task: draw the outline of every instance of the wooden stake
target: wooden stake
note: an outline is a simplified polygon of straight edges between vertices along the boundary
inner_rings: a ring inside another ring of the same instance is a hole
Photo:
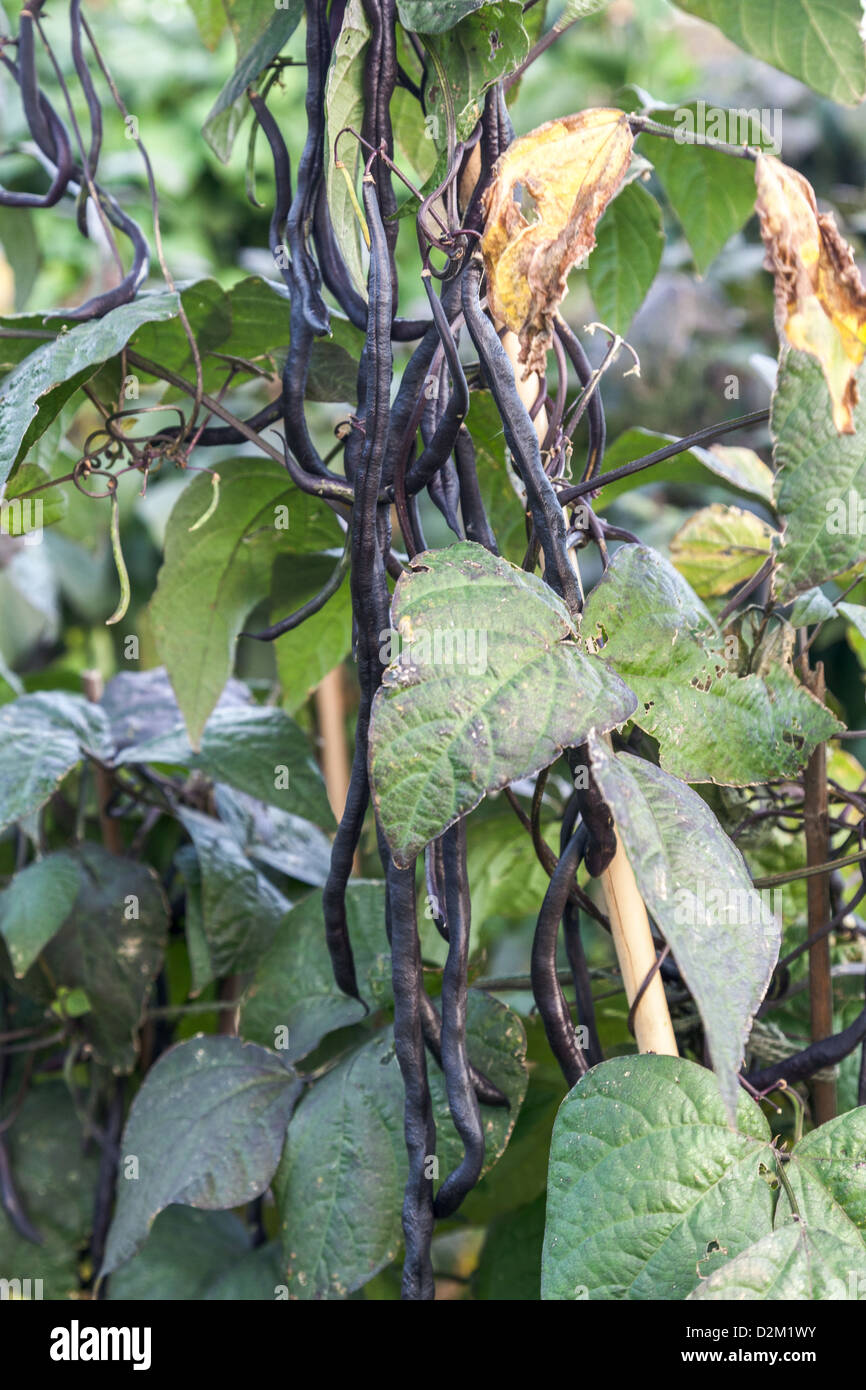
[[[829,859],[829,824],[826,755],[826,744],[820,744],[809,759],[804,776],[804,823],[808,866],[821,865]],[[812,1042],[823,1039],[833,1034],[833,1003],[830,938],[826,934],[809,948],[810,1028]],[[832,916],[829,875],[823,874],[807,878],[808,934],[812,936],[825,926]],[[811,1087],[815,1123],[819,1125],[835,1118],[837,1112],[836,1081],[830,1080],[812,1080]],[[825,691],[824,669],[820,662],[813,671],[804,674],[811,692],[823,702]]]
[[[648,915],[631,866],[618,835],[615,857],[600,879],[629,1007],[633,1004],[641,986],[656,962],[656,952],[652,937]],[[639,1051],[678,1056],[679,1052],[660,973],[656,972],[643,994],[635,1012],[634,1023],[635,1035]],[[524,382],[517,360],[519,344],[516,335],[509,330],[502,337],[503,345],[513,366],[519,395],[528,409],[535,403],[539,387],[539,378],[532,372]],[[543,406],[533,422],[540,442],[547,431],[547,415]],[[573,548],[569,553],[583,593],[576,552]]]
[[[326,675],[315,690],[315,702],[320,741],[322,771],[329,800],[335,817],[338,821],[343,813],[350,780],[350,770],[344,724],[344,700],[342,667],[338,666]]]
[[[501,341],[514,370],[518,393],[527,410],[531,410],[537,398],[540,386],[540,379],[535,372],[531,372],[524,378],[522,374],[525,368],[518,363],[519,343],[518,336],[509,329],[502,334]],[[543,405],[533,421],[539,442],[542,442],[547,431],[548,423],[546,410]]]
[[[633,1004],[641,985],[656,964],[656,950],[652,938],[647,912],[630,863],[618,835],[616,855],[600,878],[614,943],[629,1006]],[[641,997],[633,1022],[639,1051],[678,1056],[678,1048],[669,1012],[661,974],[657,971]]]

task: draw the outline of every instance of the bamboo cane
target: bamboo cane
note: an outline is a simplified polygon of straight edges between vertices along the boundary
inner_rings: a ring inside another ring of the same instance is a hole
[[[618,834],[616,853],[600,879],[629,1007],[634,1003],[642,984],[657,961],[647,912],[628,858]],[[656,972],[645,989],[635,1012],[633,1024],[639,1051],[678,1056],[678,1049],[660,973]],[[517,360],[519,343],[516,335],[508,329],[501,339],[514,369],[518,392],[528,410],[537,398],[540,383],[536,373],[530,373],[525,380]],[[542,407],[533,421],[540,442],[547,431],[547,411]],[[569,554],[580,582],[576,550],[572,549]]]

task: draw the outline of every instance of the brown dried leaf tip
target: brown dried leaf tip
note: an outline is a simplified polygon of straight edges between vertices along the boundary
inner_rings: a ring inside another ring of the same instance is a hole
[[[597,108],[552,121],[513,142],[498,160],[484,197],[485,229],[481,244],[486,269],[488,305],[499,328],[506,326],[518,335],[524,379],[531,370],[544,375],[546,353],[551,344],[556,310],[565,294],[568,271],[586,260],[595,245],[595,229],[600,216],[621,185],[630,164],[633,138],[626,114],[616,109]],[[520,192],[529,213],[528,218],[516,196]]]
[[[849,245],[841,237],[832,214],[819,214],[813,188],[804,177],[772,156],[761,153],[756,161],[757,209],[767,254],[765,265],[775,275],[776,325],[780,338],[815,357],[821,365],[830,392],[835,428],[839,433],[854,434],[853,410],[859,399],[856,374],[866,351],[866,291]]]

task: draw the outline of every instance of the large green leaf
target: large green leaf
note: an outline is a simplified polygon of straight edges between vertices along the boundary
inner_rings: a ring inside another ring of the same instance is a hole
[[[106,762],[112,754],[107,720],[102,710],[82,697],[59,691],[25,695],[0,707],[0,828],[34,813],[48,800],[62,780],[81,760],[86,750]]]
[[[737,1077],[755,1011],[764,996],[779,953],[782,926],[754,889],[743,857],[723,831],[709,807],[691,788],[653,765],[627,754],[614,756],[594,734],[589,739],[593,775],[611,812],[644,900],[667,941],[703,1019],[707,1041],[724,1100],[731,1116],[735,1115],[739,1083]]]
[[[695,512],[670,541],[670,556],[675,566],[699,596],[703,598],[725,594],[752,577],[771,556],[776,531],[752,512],[737,507],[715,504]]]
[[[334,143],[341,130],[348,125],[360,130],[364,111],[363,79],[364,73],[364,52],[370,38],[370,27],[362,0],[348,0],[339,34],[335,43],[327,76],[325,96],[326,128],[326,149],[325,172],[327,200],[335,235],[356,289],[366,298],[366,276],[361,248],[361,230],[344,173],[335,164]],[[357,185],[359,168],[362,162],[358,141],[347,133],[340,139],[337,152],[353,185]]]
[[[838,434],[833,423],[829,393],[819,364],[807,354],[789,350],[782,355],[776,390],[773,397],[771,422],[776,466],[776,507],[785,524],[777,573],[777,596],[782,603],[840,573],[863,558],[866,525],[866,451],[862,442],[866,433],[866,373],[860,372],[860,400],[854,411],[855,434]]]
[[[231,305],[228,296],[215,279],[208,278],[178,286],[184,310],[202,357],[222,344],[230,334],[232,323]],[[149,322],[137,330],[129,344],[136,352],[161,366],[188,375],[193,371],[190,345],[180,318],[176,316],[163,322]]]
[[[190,945],[193,990],[197,993],[214,979],[254,968],[272,942],[278,925],[290,905],[284,897],[252,863],[219,821],[193,810],[183,809],[178,814],[193,843],[198,861],[199,896],[196,903],[198,915],[194,923],[197,951]]]
[[[246,110],[246,90],[279,52],[297,27],[304,11],[304,0],[286,0],[277,7],[261,4],[259,0],[223,0],[237,50],[237,64],[231,76],[222,89],[205,121],[202,132],[215,154],[225,163],[230,158],[234,140]]]
[[[398,0],[397,9],[400,22],[407,29],[426,34],[441,33],[451,28],[468,15],[482,8],[488,0]]]
[[[866,1109],[862,1106],[823,1124],[809,1133],[795,1146],[786,1170],[800,1214],[807,1224],[831,1233],[854,1247],[862,1257],[866,1231]],[[780,1202],[787,1204],[787,1195],[780,1195]]]
[[[65,922],[43,949],[44,973],[39,964],[33,966],[23,980],[24,991],[49,1000],[57,987],[83,990],[92,1008],[83,1024],[94,1057],[118,1072],[131,1070],[138,1054],[137,1037],[150,989],[161,968],[169,923],[168,908],[155,871],[139,862],[110,854],[98,844],[86,842],[77,851],[79,889],[76,898],[69,900]],[[46,978],[52,983],[46,996]]]
[[[415,558],[398,583],[392,606],[392,625],[402,636],[402,647],[386,671],[374,700],[371,728],[370,772],[373,796],[396,863],[409,864],[427,842],[477,804],[485,794],[551,764],[563,748],[582,742],[591,726],[604,731],[623,723],[634,708],[633,696],[603,662],[583,652],[565,606],[542,581],[469,541]]]
[[[719,26],[726,35],[748,52],[805,82],[816,91],[844,104],[857,105],[866,94],[866,53],[864,49],[862,0],[675,0],[680,8]]]
[[[434,117],[433,136],[440,150],[445,148],[447,131],[446,122],[447,100],[452,103],[456,121],[458,139],[467,139],[482,115],[483,95],[491,85],[519,66],[529,50],[529,39],[523,24],[523,6],[518,0],[495,0],[465,15],[455,26],[427,36],[426,46],[435,54],[447,74],[449,94],[446,99],[438,74],[432,73],[425,89],[425,107],[428,117]]]
[[[277,667],[285,708],[292,711],[302,705],[321,680],[347,656],[351,649],[352,620],[350,587],[345,578],[338,591],[330,597],[324,607],[307,619],[298,627],[284,634],[275,644]],[[273,568],[270,618],[273,623],[296,610],[316,595],[333,573],[339,559],[333,555],[279,556]]]
[[[23,977],[68,916],[70,903],[77,897],[80,883],[80,866],[74,855],[60,852],[35,861],[16,872],[7,888],[0,892],[0,935],[4,937],[16,977]]]
[[[216,47],[226,26],[226,12],[221,0],[186,0],[193,13],[202,42],[211,50]]]
[[[283,1225],[289,1296],[304,1299],[339,1298],[359,1287],[397,1256],[401,1241],[400,1215],[407,1169],[404,1139],[404,1087],[394,1051],[392,1029],[387,1029],[338,1064],[310,1089],[292,1120],[274,1187]],[[524,1034],[518,1018],[498,1002],[470,990],[467,1023],[467,1047],[471,1059],[508,1097],[511,1108],[483,1108],[487,1168],[497,1160],[508,1142],[526,1087]],[[462,1158],[462,1147],[450,1120],[443,1078],[432,1063],[429,1070],[437,1134],[437,1154],[441,1179]]]
[[[165,669],[160,666],[143,670],[121,671],[107,683],[101,702],[109,721],[111,738],[115,749],[114,762],[124,762],[125,750],[168,734],[174,735],[182,728],[183,718]],[[240,681],[232,678],[222,691],[217,707],[220,712],[229,707],[251,708],[253,702],[249,688]]]
[[[150,611],[157,648],[169,674],[194,747],[199,744],[204,727],[231,672],[236,638],[252,608],[269,593],[273,561],[280,551],[324,551],[342,542],[335,517],[323,504],[302,494],[291,484],[285,471],[274,461],[253,459],[220,462],[220,504],[204,524],[191,531],[204,515],[212,497],[211,478],[200,473],[181,494],[169,520],[165,542],[165,557]],[[288,529],[280,529],[277,523],[288,519]]]
[[[287,1125],[301,1088],[298,1078],[272,1053],[232,1037],[199,1035],[166,1051],[148,1073],[133,1102],[120,1144],[124,1160],[119,1171],[116,1210],[108,1238],[101,1275],[106,1275],[137,1253],[158,1213],[173,1202],[214,1211],[247,1204],[266,1190],[276,1169]]]
[[[232,1270],[239,1267],[252,1250],[252,1231],[232,1212],[197,1210],[191,1207],[170,1206],[158,1215],[147,1239],[137,1254],[112,1274],[107,1294],[108,1300],[135,1300],[198,1301],[212,1299],[214,1287]],[[271,1279],[271,1287],[265,1296],[273,1298],[273,1284],[279,1282],[279,1277]]]
[[[655,199],[638,181],[627,184],[607,208],[598,225],[596,245],[590,256],[587,269],[589,286],[598,318],[617,333],[626,334],[654,279],[659,266],[664,245],[661,211]]]
[[[400,1216],[406,1165],[402,1118],[403,1087],[390,1033],[382,1034],[338,1064],[310,1089],[293,1118],[273,1188],[282,1220],[289,1292],[302,1300],[341,1296],[359,1287],[397,1256],[401,1238]]]
[[[509,806],[500,814],[483,819],[475,818],[468,823],[467,875],[472,886],[472,929],[483,936],[487,919],[503,917],[513,920],[535,915],[546,891],[548,876],[534,854],[528,857],[526,832]]]
[[[284,711],[270,707],[229,705],[213,711],[203,731],[200,751],[195,754],[183,726],[126,747],[116,759],[118,763],[178,764],[229,785],[279,809],[331,828],[334,822],[320,770],[313,757],[308,737]]]
[[[52,1300],[64,1300],[77,1296],[79,1255],[91,1232],[94,1193],[99,1167],[98,1151],[85,1145],[85,1138],[65,1082],[42,1079],[39,1085],[31,1087],[16,1118],[4,1135],[9,1161],[24,1211],[43,1240],[39,1246],[15,1232],[5,1211],[0,1208],[0,1277],[31,1280],[30,1298],[39,1296]],[[41,1296],[34,1291],[32,1280],[43,1280]]]
[[[52,487],[50,475],[36,463],[24,463],[18,469],[14,477],[8,481],[3,491],[2,512],[2,534],[13,536],[38,535],[42,528],[60,521],[67,512],[67,495],[56,486]],[[38,488],[44,490],[28,498],[21,495]]]
[[[361,1020],[367,1011],[362,1003],[337,989],[326,943],[321,892],[307,896],[284,917],[268,950],[261,957],[243,1002],[239,1028],[242,1037],[272,1048],[278,1047],[288,1061],[294,1061],[313,1051],[326,1034]],[[391,1001],[390,956],[385,928],[385,889],[383,883],[352,880],[347,889],[346,912],[360,989],[373,1010],[381,1008]]]
[[[798,682],[789,668],[779,665],[761,677],[754,673],[741,677],[728,670],[723,640],[707,609],[677,570],[661,555],[645,546],[623,545],[587,601],[583,622],[584,637],[604,638],[603,654],[639,697],[634,721],[659,740],[661,766],[689,782],[710,781],[727,785],[748,785],[798,773],[817,744],[832,736],[840,727],[834,716]]]
[[[547,1221],[542,1268],[542,1298],[558,1300],[683,1299],[727,1257],[735,1256],[772,1228],[774,1194],[760,1171],[776,1172],[769,1127],[760,1109],[741,1091],[735,1129],[731,1128],[715,1077],[710,1072],[687,1060],[649,1054],[611,1059],[591,1070],[566,1097],[557,1116],[550,1156]]]
[[[177,315],[178,295],[172,291],[143,295],[132,303],[119,306],[101,319],[64,328],[56,338],[31,351],[5,379],[0,390],[0,487],[5,482],[14,466],[46,429],[78,387],[92,376],[98,367],[118,353],[138,328],[147,322],[170,319]]]
[[[290,300],[285,285],[257,276],[248,276],[226,291],[231,313],[231,332],[220,350],[245,359],[254,359],[272,353],[279,348],[286,348],[290,340]]]
[[[688,1296],[690,1300],[763,1301],[854,1301],[866,1298],[866,1253],[853,1252],[850,1245],[830,1233],[793,1221],[764,1236],[713,1273]]]
[[[540,1297],[540,1274],[546,1210],[545,1195],[541,1194],[531,1203],[494,1220],[490,1225],[473,1279],[474,1296],[485,1301],[538,1301]]]
[[[675,139],[643,135],[642,140],[643,151],[652,159],[655,171],[692,251],[696,269],[703,274],[733,235],[739,231],[754,211],[755,196],[754,165],[748,161],[732,157],[708,146],[679,143]],[[678,108],[653,110],[650,114],[655,121],[670,125],[685,121],[691,115],[689,129],[701,131],[699,104],[691,103]],[[750,141],[757,144],[761,133],[758,127],[748,132]]]
[[[328,877],[332,842],[317,825],[301,817],[279,810],[224,784],[217,784],[214,789],[217,813],[243,850],[254,861],[283,875],[317,887],[322,885]]]

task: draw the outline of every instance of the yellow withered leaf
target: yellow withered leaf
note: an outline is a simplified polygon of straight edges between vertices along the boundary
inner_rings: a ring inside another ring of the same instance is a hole
[[[556,310],[565,294],[568,271],[588,257],[595,244],[595,229],[600,216],[621,185],[631,159],[633,139],[626,114],[616,109],[597,108],[552,121],[513,142],[498,160],[484,198],[485,226],[481,247],[486,266],[488,305],[499,327],[506,326],[518,335],[524,376],[532,370],[544,374],[546,352],[551,344]],[[528,218],[515,196],[520,189],[531,210]]]
[[[830,391],[835,427],[839,433],[855,433],[853,410],[859,399],[856,374],[866,351],[866,291],[849,245],[841,237],[832,214],[819,214],[813,189],[804,177],[774,157],[760,153],[756,165],[757,209],[767,254],[765,265],[775,274],[776,330],[793,346],[812,355],[819,361]]]

